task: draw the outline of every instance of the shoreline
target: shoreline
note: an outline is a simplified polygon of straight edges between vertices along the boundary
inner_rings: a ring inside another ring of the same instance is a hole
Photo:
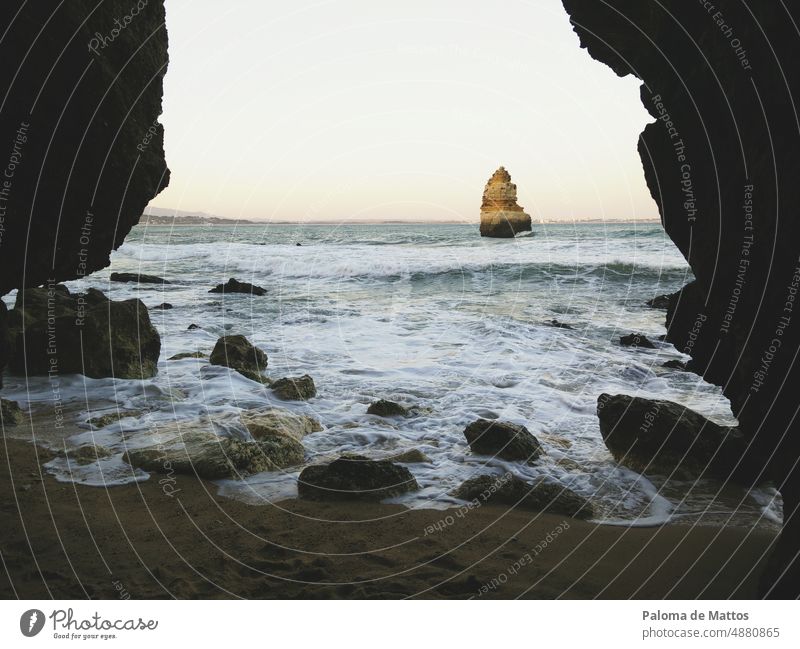
[[[54,454],[28,442],[4,437],[0,467],[0,488],[6,496],[1,507],[4,532],[0,544],[6,574],[0,580],[3,598],[119,598],[123,592],[129,598],[430,598],[435,599],[586,598],[636,599],[755,598],[758,578],[777,535],[765,530],[672,524],[651,528],[610,526],[485,504],[458,519],[451,510],[411,510],[399,505],[360,503],[319,503],[291,500],[257,506],[217,495],[217,485],[186,475],[173,476],[169,491],[159,484],[159,475],[137,483],[103,489],[58,482],[40,468]]]

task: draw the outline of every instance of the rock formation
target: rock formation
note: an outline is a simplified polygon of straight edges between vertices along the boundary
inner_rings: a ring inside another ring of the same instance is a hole
[[[298,491],[301,498],[312,500],[354,500],[377,501],[418,490],[419,486],[407,468],[385,460],[373,460],[357,455],[348,455],[341,457],[326,465],[313,465],[305,468],[301,473],[298,480]]]
[[[139,299],[120,301],[109,300],[100,290],[90,288],[86,294],[71,294],[65,285],[42,287],[18,292],[15,308],[8,313],[8,324],[11,371],[22,376],[65,374],[80,373],[92,378],[114,378],[141,379],[155,376],[161,347],[160,336],[150,320],[147,308]]]
[[[512,183],[509,173],[501,166],[488,181],[484,191],[481,212],[480,234],[485,237],[506,238],[512,238],[518,233],[532,230],[530,217],[517,203],[517,190],[516,185]]]
[[[158,121],[162,105],[162,83],[168,60],[164,0],[150,0],[133,16],[130,0],[74,0],[45,7],[21,0],[6,0],[0,4],[0,22],[4,27],[0,84],[7,96],[0,111],[0,220],[0,295],[13,289],[78,278],[108,265],[110,251],[119,247],[150,201],[168,184],[169,174],[163,152],[163,128]]]
[[[665,230],[687,259],[697,280],[670,308],[668,340],[693,358],[689,368],[722,387],[749,443],[747,461],[763,467],[763,477],[774,480],[784,500],[784,529],[762,585],[766,596],[800,596],[800,422],[796,389],[800,376],[797,354],[800,343],[800,308],[796,302],[800,281],[797,240],[800,228],[800,134],[796,111],[800,100],[800,68],[795,64],[800,40],[796,28],[800,18],[799,3],[744,2],[724,0],[704,4],[682,0],[562,0],[584,48],[620,76],[633,75],[642,80],[641,99],[654,119],[641,134],[639,149],[648,186],[658,206]]]
[[[493,420],[479,419],[467,426],[464,431],[465,437],[472,451],[477,454],[495,456],[508,460],[532,463],[543,455],[544,451],[538,440],[523,426],[507,422]]]

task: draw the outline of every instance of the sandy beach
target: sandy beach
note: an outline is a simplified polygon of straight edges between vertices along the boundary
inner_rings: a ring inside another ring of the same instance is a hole
[[[107,489],[59,483],[40,469],[52,454],[27,442],[5,438],[0,463],[0,488],[4,494],[0,548],[5,569],[0,584],[2,598],[431,598],[484,599],[493,598],[755,598],[757,577],[775,536],[771,533],[741,528],[672,525],[635,529],[598,525],[551,515],[540,515],[485,505],[457,516],[456,510],[409,510],[399,506],[348,503],[323,504],[289,500],[261,507],[217,496],[215,484],[180,475],[166,488],[156,475],[144,482]]]

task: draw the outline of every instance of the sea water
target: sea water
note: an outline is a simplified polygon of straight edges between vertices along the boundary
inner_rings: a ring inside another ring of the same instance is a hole
[[[118,452],[115,456],[83,467],[57,459],[47,466],[59,479],[106,486],[149,477],[144,471],[133,474],[120,458],[125,447],[153,444],[159,425],[208,415],[219,421],[218,434],[243,435],[235,415],[242,410],[272,405],[319,418],[325,429],[304,439],[308,462],[322,462],[347,452],[378,458],[413,448],[422,450],[431,462],[407,465],[422,490],[395,500],[411,507],[448,507],[459,503],[449,493],[467,477],[509,471],[526,480],[545,478],[593,499],[598,521],[648,525],[670,520],[773,524],[780,520],[780,502],[771,488],[748,492],[712,479],[689,483],[658,476],[644,477],[617,464],[603,444],[596,414],[596,396],[605,392],[674,400],[722,424],[736,423],[720,390],[693,374],[662,368],[665,360],[689,358],[665,342],[654,350],[620,347],[619,336],[638,331],[656,340],[664,331],[665,312],[644,306],[648,298],[675,291],[693,278],[688,265],[657,223],[536,224],[534,233],[511,240],[483,239],[472,224],[386,224],[186,226],[137,226],[112,256],[112,267],[67,285],[74,292],[97,286],[114,300],[140,297],[149,308],[168,301],[174,309],[149,313],[163,340],[158,375],[147,382],[60,376],[58,396],[77,422],[117,409],[146,411],[97,431],[88,428],[66,440],[67,446],[95,442]],[[281,402],[266,388],[229,370],[198,359],[166,360],[177,352],[210,352],[219,335],[242,333],[269,355],[269,377],[311,374],[319,393],[311,402]],[[543,444],[547,455],[532,466],[474,455],[464,439],[463,427],[480,416],[524,424]],[[256,504],[296,497],[298,468],[218,482],[222,494]],[[4,395],[45,412],[54,398],[51,382],[45,377],[25,380],[8,375]],[[381,397],[417,407],[419,415],[405,419],[385,419],[365,414],[368,404]],[[208,289],[232,277],[266,288],[267,296],[210,294]],[[108,281],[111,271],[160,275],[171,284],[121,284]],[[573,329],[551,327],[554,318]]]

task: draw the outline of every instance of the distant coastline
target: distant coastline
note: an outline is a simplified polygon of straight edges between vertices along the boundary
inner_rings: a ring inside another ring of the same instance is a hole
[[[455,220],[393,219],[381,220],[377,219],[336,221],[326,220],[264,220],[234,219],[203,214],[194,215],[178,214],[171,215],[163,214],[144,214],[137,225],[144,226],[221,226],[244,225],[248,226],[271,225],[405,225],[435,224],[448,225],[479,225],[477,221]],[[553,219],[534,221],[532,225],[600,224],[660,224],[660,218],[634,219],[605,219],[593,218],[587,219],[557,220]]]

